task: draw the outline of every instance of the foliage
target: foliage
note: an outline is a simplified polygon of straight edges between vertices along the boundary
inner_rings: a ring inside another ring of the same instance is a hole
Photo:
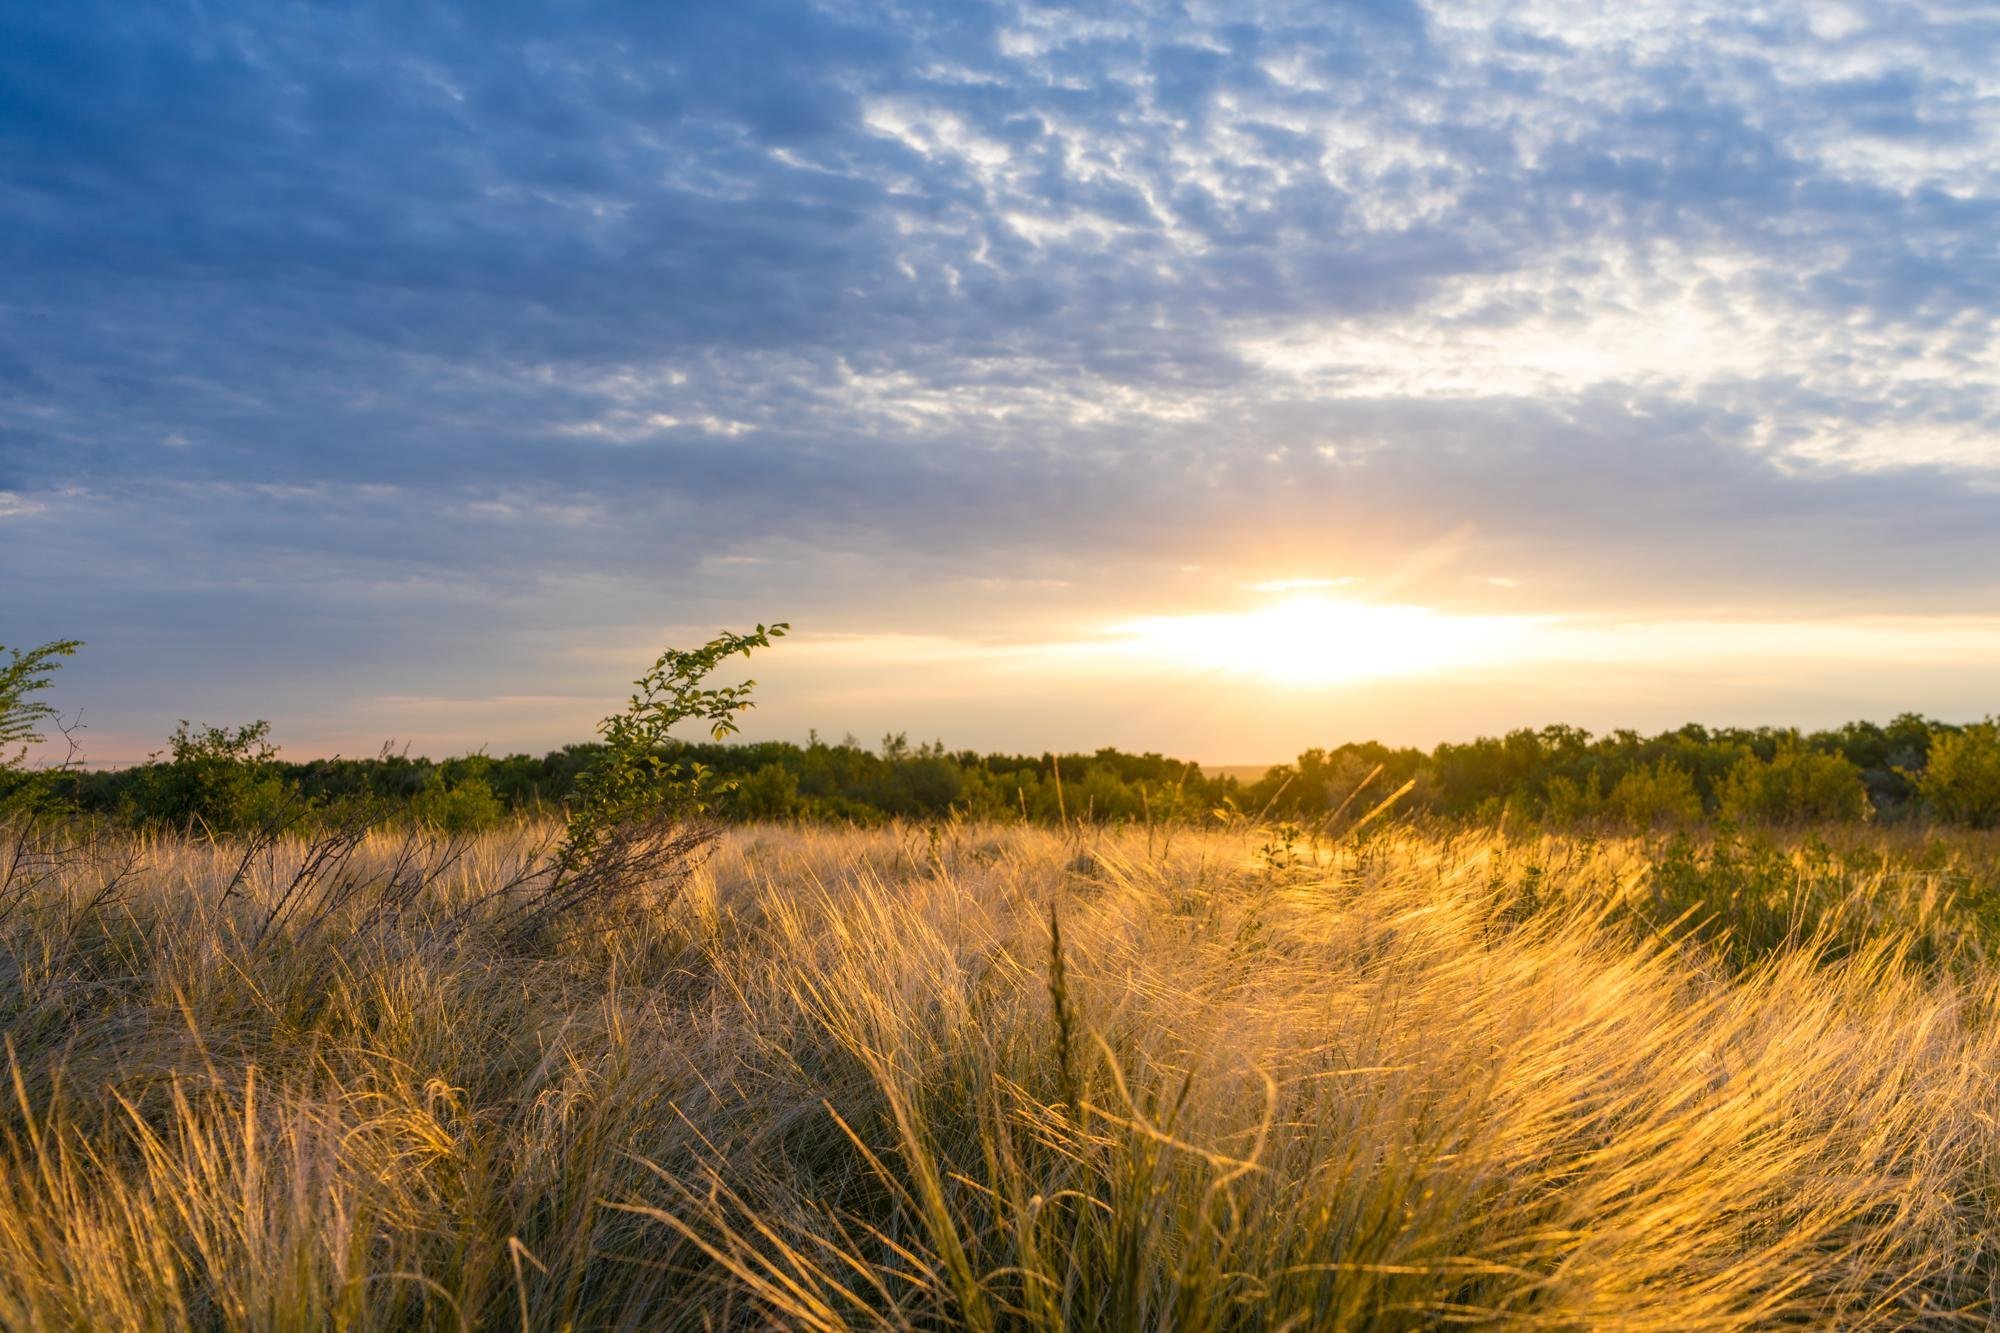
[[[872,749],[855,740],[739,743],[678,739],[659,726],[609,758],[611,766],[590,783],[662,781],[690,798],[688,811],[704,820],[789,819],[876,824],[897,819],[1103,824],[1203,820],[1220,808],[1325,834],[1358,817],[1393,790],[1399,815],[1527,823],[1675,826],[1714,816],[1757,823],[1882,818],[1969,822],[1997,818],[1980,776],[1989,733],[1905,714],[1886,725],[1859,722],[1817,733],[1688,726],[1650,736],[1553,726],[1423,750],[1364,742],[1312,749],[1247,784],[1156,753],[983,754],[892,734]],[[610,752],[603,740],[544,754],[437,760],[387,753],[371,759],[257,760],[257,764],[315,804],[364,796],[418,821],[444,821],[461,830],[489,826],[494,819],[581,809],[586,777]],[[61,778],[68,798],[84,810],[185,823],[186,811],[162,810],[151,766],[112,772],[71,772]],[[653,703],[674,706],[673,690],[702,687],[659,677]],[[1935,751],[1942,760],[1928,779],[1925,760]]]
[[[1925,808],[1938,820],[1984,828],[2000,824],[2000,726],[1990,719],[1935,738],[1929,746],[1927,766],[1909,776]]]
[[[617,830],[685,822],[708,814],[721,790],[711,782],[712,772],[700,763],[684,763],[673,756],[671,728],[687,720],[707,721],[712,741],[737,731],[736,715],[752,707],[753,680],[726,687],[709,687],[703,682],[727,657],[745,656],[787,633],[788,624],[779,623],[744,634],[724,633],[699,648],[683,651],[667,647],[638,681],[625,709],[599,724],[604,745],[578,779],[558,860],[565,869],[578,870],[604,851]]]
[[[79,640],[58,640],[27,650],[0,648],[9,654],[9,661],[0,667],[0,758],[19,763],[19,756],[7,758],[5,751],[20,749],[43,739],[38,728],[58,715],[53,707],[30,696],[50,687],[52,674],[60,665],[59,659],[72,655],[81,645]]]
[[[480,832],[497,827],[509,817],[506,803],[497,795],[487,775],[492,763],[485,755],[473,755],[432,767],[424,784],[410,799],[410,812],[419,821],[449,833],[463,834]]]
[[[1767,763],[1746,755],[1724,777],[1717,806],[1723,818],[1740,823],[1801,823],[1864,820],[1872,811],[1860,770],[1842,756],[1811,751],[1795,743],[1786,743]]]
[[[1559,825],[1568,825],[1596,820],[1604,815],[1605,802],[1600,774],[1593,769],[1581,782],[1568,776],[1558,775],[1548,780],[1544,803],[1547,819]]]
[[[1694,823],[1702,818],[1703,806],[1690,772],[1662,758],[1650,767],[1634,769],[1621,776],[1604,802],[1605,809],[1625,827],[1637,829]]]
[[[765,763],[736,785],[732,812],[742,818],[752,820],[781,821],[797,817],[802,808],[798,775],[791,769],[776,763]]]
[[[182,719],[170,738],[167,762],[150,764],[134,794],[136,815],[143,821],[178,827],[196,827],[218,834],[240,834],[281,823],[301,802],[299,791],[277,768],[277,748],[270,741],[270,722],[261,719],[236,727],[208,725],[197,727]]]
[[[42,805],[48,797],[48,776],[27,768],[27,749],[44,738],[40,728],[59,717],[56,708],[33,696],[49,688],[61,658],[72,656],[82,643],[75,640],[56,640],[28,650],[0,648],[8,654],[8,661],[0,666],[0,815],[26,812]]]
[[[736,730],[735,715],[752,706],[752,681],[722,688],[705,685],[706,677],[730,655],[746,656],[786,633],[782,622],[747,634],[724,633],[697,650],[666,649],[638,681],[625,709],[600,724],[603,741],[577,774],[560,841],[550,855],[533,859],[501,893],[510,902],[498,921],[514,943],[549,946],[567,930],[611,929],[648,897],[659,903],[679,897],[718,832],[710,816],[714,799],[728,790],[704,765],[683,762],[674,753],[671,728],[685,720],[707,721],[713,741]]]
[[[1651,866],[1638,918],[1650,929],[1704,940],[1715,946],[1725,960],[1738,969],[1771,956],[1786,946],[1797,946],[1822,913],[1843,899],[1838,880],[1807,870],[1798,859],[1771,841],[1727,829],[1712,840],[1699,841],[1682,833],[1668,842]]]

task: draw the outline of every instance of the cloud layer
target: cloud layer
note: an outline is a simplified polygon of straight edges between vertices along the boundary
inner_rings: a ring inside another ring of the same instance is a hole
[[[302,712],[333,729],[366,693],[417,697],[459,686],[515,699],[580,689],[573,646],[782,614],[827,630],[1022,638],[1241,597],[1243,583],[1333,578],[1460,610],[1710,616],[1999,611],[2000,19],[1987,4],[989,5],[924,5],[24,5],[0,24],[0,536],[10,552],[6,640],[78,632],[98,648],[93,680],[145,727],[179,707]]]

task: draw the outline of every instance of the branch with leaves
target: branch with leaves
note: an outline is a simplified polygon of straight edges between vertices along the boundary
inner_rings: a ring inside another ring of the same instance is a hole
[[[8,652],[11,660],[0,667],[0,762],[13,767],[24,760],[26,747],[43,739],[38,727],[58,716],[57,709],[46,703],[28,697],[50,687],[53,674],[60,664],[59,659],[70,656],[83,645],[77,640],[58,640],[30,650],[10,650],[0,645],[0,652]],[[14,758],[7,758],[5,752],[21,746]]]
[[[575,872],[604,850],[615,828],[687,821],[710,812],[713,797],[727,790],[728,784],[711,785],[712,773],[700,763],[683,765],[671,757],[671,728],[695,719],[708,723],[711,738],[718,740],[737,731],[737,715],[753,706],[754,679],[723,688],[705,685],[706,678],[730,656],[747,656],[788,632],[789,624],[778,623],[741,634],[726,632],[695,650],[665,649],[649,671],[640,677],[624,711],[604,719],[598,729],[606,748],[594,765],[581,776],[557,862],[566,871]]]
[[[37,809],[48,794],[46,777],[27,770],[28,748],[44,739],[41,727],[54,721],[61,728],[57,709],[32,696],[48,688],[62,659],[72,655],[82,646],[79,640],[58,640],[27,650],[0,648],[10,659],[0,666],[0,814]],[[62,728],[66,735],[75,728]]]

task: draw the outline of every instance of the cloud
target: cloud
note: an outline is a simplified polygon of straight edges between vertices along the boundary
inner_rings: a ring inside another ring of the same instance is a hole
[[[399,694],[527,697],[572,688],[554,673],[563,637],[784,612],[859,633],[941,633],[1169,611],[1296,568],[1387,580],[1449,533],[1455,555],[1396,594],[1478,604],[1511,578],[1508,611],[1990,608],[2000,592],[2000,342],[1998,20],[1968,6],[1397,4],[1140,5],[1092,11],[1010,3],[862,7],[770,2],[558,10],[500,6],[26,6],[0,24],[0,507],[27,591],[9,609],[41,634],[78,632],[155,661],[144,703],[269,675],[335,713],[354,673],[405,670]]]

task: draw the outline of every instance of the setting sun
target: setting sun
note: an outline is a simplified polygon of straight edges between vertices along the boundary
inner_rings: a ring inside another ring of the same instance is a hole
[[[1110,627],[1119,648],[1146,659],[1186,669],[1248,675],[1287,685],[1320,685],[1430,673],[1458,667],[1504,663],[1529,654],[1544,620],[1532,617],[1458,616],[1415,605],[1386,605],[1302,595],[1249,611],[1139,618]]]

